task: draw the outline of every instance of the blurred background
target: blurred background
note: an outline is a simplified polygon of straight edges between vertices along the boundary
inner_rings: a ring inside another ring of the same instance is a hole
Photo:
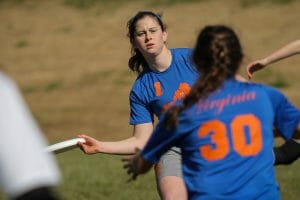
[[[136,76],[127,68],[127,62],[130,55],[130,46],[126,34],[126,22],[139,10],[151,10],[162,14],[167,25],[169,34],[168,47],[193,47],[197,34],[202,27],[209,24],[225,24],[231,26],[239,35],[246,57],[240,73],[245,76],[245,67],[251,61],[265,56],[280,47],[300,37],[300,0],[151,0],[50,0],[0,0],[0,68],[13,78],[18,84],[34,116],[50,144],[73,138],[78,134],[87,134],[102,140],[119,140],[131,136],[132,131],[129,125],[129,106],[128,95]],[[70,200],[119,199],[158,199],[154,177],[152,173],[142,177],[134,184],[127,184],[127,175],[122,168],[121,157],[117,156],[101,155],[85,156],[79,149],[56,155],[63,174],[64,181],[58,190],[63,199]],[[269,68],[255,74],[254,81],[268,84],[278,88],[296,105],[300,107],[300,82],[298,78],[300,70],[300,56],[295,56],[274,64]],[[291,165],[275,167],[282,194],[282,199],[296,199],[300,196],[299,188],[300,176],[297,170],[300,166],[299,161]]]

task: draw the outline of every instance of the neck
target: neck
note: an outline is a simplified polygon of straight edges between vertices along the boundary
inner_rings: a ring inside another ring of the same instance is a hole
[[[146,60],[150,68],[151,69],[155,71],[161,72],[165,71],[171,64],[172,59],[172,55],[171,52],[165,45],[160,54],[153,56],[146,57]]]

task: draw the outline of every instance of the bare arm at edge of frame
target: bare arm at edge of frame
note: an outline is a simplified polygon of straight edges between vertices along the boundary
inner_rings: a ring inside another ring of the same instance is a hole
[[[268,65],[283,59],[300,53],[300,39],[298,40],[296,40],[286,45],[272,53],[264,58],[251,62],[247,67],[247,73],[249,78],[252,78],[254,72],[255,72],[262,69]]]

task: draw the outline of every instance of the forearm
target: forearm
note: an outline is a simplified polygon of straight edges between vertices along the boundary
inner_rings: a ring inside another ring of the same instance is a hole
[[[134,137],[132,137],[124,140],[112,142],[100,142],[99,149],[99,153],[103,153],[119,155],[129,155],[134,154],[136,149],[142,149],[145,144],[146,143]]]
[[[300,53],[300,40],[298,40],[291,43],[290,43],[276,51],[270,55],[263,59],[262,59],[265,65],[268,65],[275,62],[280,60],[291,56],[296,54]]]
[[[274,147],[275,160],[274,165],[285,165],[290,164],[297,160],[299,158],[300,154],[300,144],[294,140],[293,139],[289,139],[291,140],[288,140],[282,145],[278,147]]]
[[[298,129],[295,132],[292,139],[287,140],[283,145],[274,148],[275,160],[274,165],[285,165],[290,164],[297,160],[299,158],[300,154],[300,139],[299,141],[300,135],[300,128],[298,125]]]
[[[121,140],[122,141],[110,142],[100,142],[99,149],[101,153],[124,155],[136,154],[136,149],[142,149],[145,145],[153,131],[153,124],[151,123],[144,123],[146,124],[142,124],[134,125],[133,130],[133,136],[127,139]]]

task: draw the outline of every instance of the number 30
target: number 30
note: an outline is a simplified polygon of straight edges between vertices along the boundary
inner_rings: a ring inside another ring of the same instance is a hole
[[[232,142],[233,148],[239,155],[244,156],[253,156],[259,153],[262,148],[262,142],[261,123],[259,119],[255,115],[251,114],[237,115],[230,123],[230,131],[232,135]],[[230,149],[230,144],[229,139],[227,136],[227,132],[226,128],[225,123],[219,120],[212,120],[203,124],[200,128],[197,135],[201,138],[207,137],[212,132],[211,141],[215,144],[215,148],[212,148],[211,144],[204,145],[199,148],[200,153],[205,159],[209,161],[213,161],[222,159],[229,153]],[[249,135],[250,141],[247,143],[246,139],[245,127],[248,127],[249,131]]]

